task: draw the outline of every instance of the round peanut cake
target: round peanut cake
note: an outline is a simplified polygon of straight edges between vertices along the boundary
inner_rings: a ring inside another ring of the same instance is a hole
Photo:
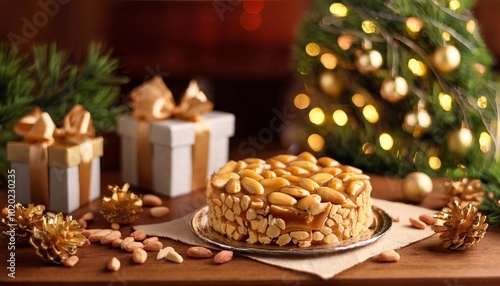
[[[306,152],[296,155],[279,155],[268,159],[250,158],[236,162],[231,160],[211,176],[207,183],[208,224],[216,232],[231,239],[252,244],[269,244],[274,245],[307,247],[320,244],[342,245],[345,241],[354,242],[366,237],[373,220],[370,194],[372,189],[369,179],[360,169],[342,164],[332,158],[324,157],[317,159],[310,153]]]

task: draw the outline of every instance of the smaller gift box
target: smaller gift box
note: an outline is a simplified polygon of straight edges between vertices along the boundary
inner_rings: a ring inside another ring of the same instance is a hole
[[[210,111],[212,106],[197,86],[196,82],[191,82],[179,105],[175,106],[172,95],[160,77],[156,77],[132,91],[132,98],[134,102],[134,110],[132,115],[122,115],[118,120],[118,133],[121,138],[121,157],[122,177],[125,182],[148,189],[165,196],[174,197],[190,193],[194,189],[203,188],[208,175],[216,171],[227,162],[229,149],[229,138],[233,136],[235,119],[234,115],[226,112]]]
[[[15,170],[16,178],[16,201],[23,204],[33,203],[46,205],[49,210],[59,212],[70,213],[100,196],[100,158],[103,154],[103,141],[101,137],[93,138],[93,128],[91,124],[90,114],[78,104],[65,116],[65,127],[57,129],[47,113],[43,113],[38,108],[20,120],[15,128],[16,133],[24,137],[25,141],[17,142],[7,142],[7,160],[11,162],[11,167]]]

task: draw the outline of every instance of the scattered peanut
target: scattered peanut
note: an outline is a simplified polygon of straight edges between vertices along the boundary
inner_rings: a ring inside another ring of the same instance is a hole
[[[179,263],[179,264],[183,262],[183,259],[181,255],[177,253],[173,248],[172,250],[168,252],[165,258],[170,261],[177,263]]]
[[[399,222],[400,221],[400,217],[399,216],[395,216],[393,217],[392,218],[393,222]]]
[[[50,218],[55,218],[56,214],[55,216],[55,213],[51,212],[46,212],[46,216]]]
[[[147,255],[146,251],[140,248],[138,248],[134,250],[132,256],[134,262],[138,264],[140,264],[144,263],[147,259]]]
[[[158,206],[160,207],[154,207],[150,209],[150,212],[151,216],[156,218],[164,216],[168,214],[169,213],[169,209],[168,208],[163,206]]]
[[[133,232],[129,235],[132,237],[137,241],[141,241],[145,239],[147,235],[145,231],[143,230],[137,230]]]
[[[158,237],[154,236],[153,237],[145,238],[147,239],[143,240],[143,244],[145,244],[145,245],[150,242],[153,241],[158,241]]]
[[[83,247],[87,246],[91,244],[91,242],[86,238],[84,241],[83,245],[81,246]]]
[[[187,254],[189,257],[198,258],[207,258],[212,256],[212,252],[208,249],[204,247],[198,246],[193,246],[195,247],[191,247],[187,250]]]
[[[116,239],[112,242],[112,246],[116,248],[121,247],[121,245],[123,241],[123,239],[119,238],[117,239]]]
[[[120,238],[121,236],[121,232],[116,230],[114,230],[106,235],[100,239],[101,244],[109,244],[113,242],[115,240]]]
[[[163,204],[161,198],[155,195],[150,194],[146,194],[142,197],[143,205],[144,206],[160,206]]]
[[[121,249],[124,249],[125,246],[130,243],[134,242],[136,240],[132,237],[127,237],[123,239],[121,245],[120,244]]]
[[[396,251],[392,250],[385,250],[387,251],[383,251],[377,256],[378,261],[383,262],[395,262],[399,261],[400,257],[400,256]]]
[[[69,257],[64,260],[63,260],[62,264],[67,267],[73,267],[78,263],[79,259],[77,256],[74,255]]]
[[[115,257],[114,257],[109,261],[107,266],[110,271],[118,271],[120,267],[120,261]]]
[[[112,223],[110,227],[111,227],[111,229],[115,230],[119,230],[120,229],[120,225],[117,223]]]
[[[88,238],[90,241],[91,242],[95,242],[99,241],[105,236],[111,232],[113,231],[110,229],[104,229],[90,235]]]
[[[142,248],[146,251],[158,251],[162,249],[163,248],[163,244],[159,241],[158,240],[154,241],[149,241],[148,243],[144,244],[144,248]]]
[[[85,213],[84,215],[82,215],[81,219],[85,220],[86,221],[90,221],[94,219],[94,213],[90,212]]]
[[[36,205],[41,209],[39,210],[43,213],[46,209],[46,206],[45,205],[39,204],[40,205]]]
[[[160,260],[164,259],[169,252],[175,250],[171,247],[166,247],[162,249],[158,252],[156,259],[158,260]]]
[[[89,236],[97,232],[103,230],[101,229],[86,229],[81,233],[87,238],[89,238]]]
[[[233,252],[228,250],[224,250],[222,251],[221,251],[215,255],[213,260],[215,264],[221,264],[225,263],[229,261],[233,258]]]
[[[426,214],[424,214],[419,216],[419,220],[427,224],[428,225],[433,225],[436,221],[436,220],[432,215]]]
[[[144,245],[140,242],[131,242],[127,244],[123,247],[124,250],[128,252],[132,252],[139,248],[144,248]]]
[[[77,221],[80,225],[81,228],[87,228],[87,221],[82,218],[78,219]]]
[[[426,224],[421,221],[417,219],[415,219],[411,217],[410,216],[409,220],[411,224],[414,228],[420,229],[424,229],[426,228]]]
[[[2,208],[2,215],[3,215],[7,216],[9,213],[8,209],[9,208],[6,207]]]

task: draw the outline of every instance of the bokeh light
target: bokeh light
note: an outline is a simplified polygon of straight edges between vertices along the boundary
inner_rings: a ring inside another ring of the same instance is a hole
[[[336,56],[332,54],[328,53],[324,53],[320,58],[320,60],[324,67],[331,70],[335,68],[337,65],[338,61]]]
[[[452,98],[450,95],[443,92],[442,91],[439,95],[439,102],[441,107],[446,111],[450,111],[452,108]]]
[[[346,125],[348,121],[348,117],[346,113],[342,110],[337,110],[333,113],[332,117],[334,121],[337,125],[342,126]]]
[[[320,46],[317,44],[313,42],[309,43],[308,43],[305,48],[306,53],[310,56],[316,56],[320,54]]]
[[[376,109],[373,105],[366,105],[363,109],[363,114],[367,121],[371,123],[376,123],[379,119],[379,115]]]
[[[243,3],[244,10],[251,14],[257,14],[263,11],[263,10],[265,6],[265,1],[263,0],[244,0]]]
[[[329,9],[332,14],[337,17],[341,18],[347,16],[348,12],[348,10],[346,6],[344,4],[340,3],[332,3]]]
[[[392,136],[387,133],[382,133],[379,137],[379,142],[382,149],[386,150],[390,150],[393,146],[394,142]]]
[[[473,34],[475,31],[476,25],[474,20],[469,20],[466,25],[466,29],[469,33]]]
[[[354,94],[351,99],[355,106],[359,107],[363,107],[366,104],[364,95],[360,94]]]
[[[377,32],[376,31],[376,27],[375,25],[372,21],[368,20],[364,20],[366,21],[363,21],[361,26],[363,31],[368,34]]]
[[[437,157],[433,156],[429,158],[428,163],[431,169],[436,170],[440,168],[441,166],[441,160]]]
[[[427,69],[426,65],[422,62],[415,59],[410,59],[408,63],[408,66],[409,68],[412,72],[413,73],[418,76],[423,76],[426,74],[427,70]]]
[[[492,147],[492,137],[486,132],[482,132],[480,135],[479,140],[480,148],[483,153],[486,153],[490,151]]]
[[[296,95],[294,99],[294,105],[299,109],[304,109],[310,106],[310,97],[305,94],[301,93],[301,94]]]
[[[307,141],[310,148],[314,151],[318,152],[322,150],[324,146],[325,142],[322,136],[321,136],[317,134],[312,134],[308,137]]]
[[[262,20],[261,16],[258,14],[252,14],[247,12],[243,12],[240,17],[240,23],[243,28],[250,31],[255,30],[260,27]]]
[[[322,109],[317,107],[315,108],[313,108],[309,113],[309,118],[311,122],[317,125],[320,125],[324,123],[325,119],[325,115]]]
[[[477,105],[481,108],[483,108],[483,109],[487,107],[488,101],[486,97],[482,96],[480,96],[477,101]]]
[[[407,28],[412,32],[416,33],[420,31],[423,27],[423,23],[420,19],[413,17],[409,17],[408,19],[407,17],[406,24]]]

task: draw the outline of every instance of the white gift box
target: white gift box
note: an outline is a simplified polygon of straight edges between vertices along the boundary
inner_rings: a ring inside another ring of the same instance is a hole
[[[78,209],[82,204],[80,201],[80,186],[79,165],[81,161],[79,145],[68,147],[59,145],[49,146],[48,154],[49,156],[48,162],[49,196],[48,210],[56,212],[70,213]],[[38,204],[40,202],[33,202],[31,196],[30,175],[29,152],[30,144],[19,142],[8,142],[7,149],[7,158],[11,163],[11,168],[15,170],[16,182],[16,201],[25,205],[32,203]],[[100,196],[100,158],[103,153],[103,139],[100,137],[92,140],[93,155],[90,174],[89,195],[88,201],[90,202],[96,199]]]
[[[151,123],[150,136],[149,141],[152,147],[152,191],[165,196],[174,197],[190,193],[192,189],[192,147],[195,142],[195,130],[193,122],[174,119],[165,120]],[[205,177],[216,171],[228,161],[229,143],[229,138],[233,136],[235,119],[233,114],[215,111],[203,115],[202,119],[210,124],[210,134],[207,173]],[[138,171],[138,161],[140,157],[137,150],[136,130],[138,121],[130,115],[121,115],[118,120],[118,133],[121,138],[121,169],[123,181],[135,186],[140,186]]]

